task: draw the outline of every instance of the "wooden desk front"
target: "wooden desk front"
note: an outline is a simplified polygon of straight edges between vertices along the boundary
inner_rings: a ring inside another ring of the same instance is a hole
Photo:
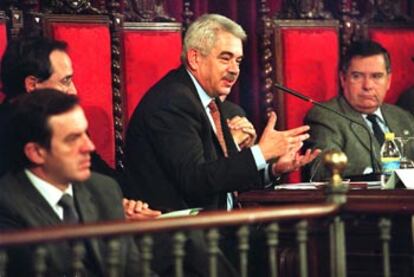
[[[414,276],[411,217],[414,212],[414,190],[398,189],[394,190],[364,189],[351,189],[347,195],[347,202],[344,206],[342,217],[346,225],[347,270],[348,276],[382,276],[382,246],[378,224],[381,218],[385,217],[392,219],[391,244],[391,268],[392,276]],[[289,204],[308,203],[318,203],[327,201],[324,189],[317,190],[288,190],[254,191],[242,193],[238,197],[243,206],[277,206]],[[328,249],[327,244],[329,240],[326,222],[314,222],[310,224],[309,245],[308,249],[310,276],[329,276],[329,253],[325,253]],[[297,276],[293,269],[294,274],[285,276]],[[281,265],[285,267],[290,265]]]

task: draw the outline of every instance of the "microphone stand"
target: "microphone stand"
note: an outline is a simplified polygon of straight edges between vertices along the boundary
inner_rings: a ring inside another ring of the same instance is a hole
[[[373,150],[373,141],[371,136],[371,132],[366,125],[362,124],[361,123],[356,121],[352,118],[345,114],[337,111],[326,105],[300,93],[275,82],[274,86],[281,91],[285,93],[287,93],[307,102],[309,102],[317,106],[336,114],[337,115],[348,120],[353,123],[364,128],[367,131],[369,139],[370,155],[371,164],[373,172],[372,173],[372,179],[378,180],[378,176],[377,175],[381,172],[376,172],[375,162],[375,158]],[[361,178],[366,178],[370,179],[371,174],[367,174],[367,176]]]

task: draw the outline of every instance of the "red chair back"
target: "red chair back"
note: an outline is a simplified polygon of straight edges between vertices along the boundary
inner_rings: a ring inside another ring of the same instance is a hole
[[[338,91],[339,40],[338,29],[338,23],[335,21],[298,21],[286,20],[278,21],[275,21],[275,41],[276,81],[281,84],[298,91],[310,97],[319,101],[325,101],[337,95]],[[276,108],[278,116],[278,127],[281,129],[289,129],[303,125],[303,119],[313,104],[309,103],[289,95],[285,95],[281,92],[275,91],[277,99]],[[301,182],[300,172],[295,172],[290,174],[285,181],[290,182]]]

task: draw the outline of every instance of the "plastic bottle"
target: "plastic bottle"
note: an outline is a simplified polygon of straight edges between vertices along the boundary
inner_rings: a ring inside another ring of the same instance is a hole
[[[382,169],[381,180],[381,188],[386,189],[390,189],[389,184],[387,187],[387,182],[392,174],[395,170],[400,168],[401,154],[395,142],[395,137],[394,133],[390,132],[385,134],[385,140],[381,148],[380,152]]]

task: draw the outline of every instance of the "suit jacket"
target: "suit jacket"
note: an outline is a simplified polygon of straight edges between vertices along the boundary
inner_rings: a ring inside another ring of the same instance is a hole
[[[316,106],[311,109],[305,118],[305,124],[310,124],[310,138],[308,142],[311,147],[316,147],[323,150],[334,149],[340,149],[348,156],[348,164],[342,176],[362,175],[365,168],[372,166],[370,151],[370,136],[372,141],[374,164],[376,172],[380,172],[380,146],[360,113],[352,108],[343,96],[337,96],[324,104],[333,109],[345,114],[366,127],[365,128],[333,113]],[[394,132],[396,137],[404,135],[414,136],[414,120],[413,116],[395,105],[383,104],[381,110],[385,121],[390,131]],[[314,173],[314,180],[320,180],[329,178],[330,176],[328,169],[319,163],[321,155],[310,165],[310,173],[304,178],[308,179]],[[413,144],[407,146],[408,157],[414,158]]]
[[[170,72],[153,87],[149,91],[144,97],[134,112],[128,127],[126,138],[126,163],[127,185],[124,191],[129,197],[143,199],[149,202],[151,206],[160,209],[173,210],[191,207],[203,207],[207,209],[225,208],[226,198],[226,193],[237,190],[244,190],[254,187],[253,183],[260,183],[260,174],[257,170],[251,150],[247,149],[238,152],[231,137],[230,132],[222,115],[222,127],[230,156],[225,158],[191,79],[183,66]],[[220,101],[216,101],[221,110]]]
[[[0,179],[0,231],[30,228],[39,228],[58,225],[63,223],[43,197],[31,183],[24,172],[20,171],[12,174],[8,173]],[[105,176],[93,173],[90,179],[82,183],[74,183],[73,186],[75,203],[82,223],[88,223],[109,220],[123,219],[124,215],[121,203],[121,194],[117,184],[111,179]],[[46,244],[48,269],[47,276],[62,276],[70,271],[70,248],[67,242]],[[9,255],[8,276],[34,276],[31,256],[33,248],[29,246],[10,248]],[[131,237],[119,237],[121,243],[120,260],[122,271],[121,276],[137,276],[138,272],[139,253]],[[105,260],[106,246],[102,239],[91,239],[84,242],[97,267],[98,276],[103,276]]]
[[[226,100],[221,103],[222,114],[225,119],[230,119],[236,116],[245,117],[246,117],[246,114],[242,107],[234,103],[227,100]]]
[[[406,90],[402,92],[396,104],[397,105],[402,108],[408,111],[412,114],[414,115],[414,87],[411,87]]]

